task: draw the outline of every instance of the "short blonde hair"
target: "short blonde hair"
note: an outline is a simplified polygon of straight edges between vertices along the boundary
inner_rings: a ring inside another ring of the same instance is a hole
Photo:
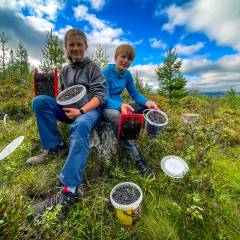
[[[135,53],[134,49],[131,45],[127,44],[123,44],[119,46],[118,46],[116,50],[115,51],[115,60],[119,55],[126,54],[128,58],[132,61],[133,61],[135,57]]]
[[[67,48],[67,43],[70,36],[80,36],[84,43],[86,48],[88,47],[87,40],[87,38],[84,32],[79,29],[70,29],[65,33],[64,40],[64,45],[66,50]],[[67,54],[68,59],[71,60],[72,60],[70,56]]]

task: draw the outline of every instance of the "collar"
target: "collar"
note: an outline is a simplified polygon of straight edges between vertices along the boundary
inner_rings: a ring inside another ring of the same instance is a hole
[[[115,73],[118,77],[120,79],[124,78],[124,76],[125,78],[127,74],[127,70],[126,70],[122,72],[118,72],[116,69],[116,64],[109,64],[109,69],[113,71],[114,73],[115,71]]]

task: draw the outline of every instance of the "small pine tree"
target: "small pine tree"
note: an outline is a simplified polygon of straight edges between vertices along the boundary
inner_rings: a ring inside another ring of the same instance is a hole
[[[17,69],[18,73],[18,76],[21,80],[23,77],[23,76],[29,73],[29,69],[28,54],[26,49],[22,43],[19,43],[18,46],[17,50],[15,52],[15,57],[16,61],[15,65]]]
[[[3,31],[0,35],[0,48],[1,52],[0,59],[0,65],[1,63],[0,67],[2,72],[2,77],[0,78],[5,79],[6,75],[6,65],[7,57],[8,47],[7,49],[6,44],[8,40],[8,38],[6,37],[4,32]]]
[[[179,98],[183,97],[187,95],[187,91],[184,88],[186,84],[186,80],[183,76],[181,69],[182,62],[178,58],[176,51],[176,49],[171,49],[171,48],[166,51],[164,58],[164,62],[163,65],[161,65],[156,69],[157,79],[159,83],[159,87],[158,92],[162,95],[167,97],[170,99]]]
[[[98,45],[94,55],[92,56],[92,60],[98,64],[98,66],[102,69],[107,65],[109,61],[108,60],[108,56],[107,58],[106,53],[105,51],[101,45]]]
[[[63,42],[59,40],[57,36],[54,34],[52,30],[49,32],[48,32],[45,43],[42,49],[42,61],[41,59],[40,69],[43,73],[47,73],[53,71],[54,67],[55,68],[61,69],[62,65],[62,64],[66,62],[66,59],[64,53],[63,46]]]
[[[16,71],[15,70],[15,53],[13,49],[10,49],[9,53],[8,66],[6,70],[7,77],[12,80],[13,80],[13,77]]]
[[[237,95],[235,90],[231,87],[224,95],[224,97],[231,107],[234,108],[236,100],[236,95]]]

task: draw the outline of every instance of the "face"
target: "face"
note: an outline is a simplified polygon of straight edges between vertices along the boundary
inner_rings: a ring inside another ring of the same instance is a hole
[[[116,66],[116,70],[120,72],[122,72],[127,69],[128,69],[132,62],[132,60],[130,60],[128,56],[124,54],[121,54],[117,56],[115,60],[116,65],[114,66]]]
[[[68,54],[72,59],[73,62],[75,62],[83,60],[86,49],[84,42],[80,36],[76,35],[72,36],[69,36],[67,42],[66,46],[66,50]]]

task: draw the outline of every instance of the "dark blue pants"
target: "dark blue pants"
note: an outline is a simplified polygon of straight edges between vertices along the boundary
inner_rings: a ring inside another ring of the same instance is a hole
[[[69,152],[63,168],[60,174],[60,179],[62,183],[70,187],[75,187],[81,184],[84,170],[86,165],[89,152],[91,133],[92,133],[92,129],[97,122],[100,116],[100,111],[96,109],[93,110],[77,117],[74,122],[67,118],[61,106],[59,106],[54,98],[47,96],[40,95],[34,98],[32,102],[32,106],[37,122],[38,129],[42,146],[43,149],[48,150],[53,149],[57,146],[62,143],[61,137],[57,127],[57,120],[63,122],[70,123],[69,127],[70,131],[70,135]]]

